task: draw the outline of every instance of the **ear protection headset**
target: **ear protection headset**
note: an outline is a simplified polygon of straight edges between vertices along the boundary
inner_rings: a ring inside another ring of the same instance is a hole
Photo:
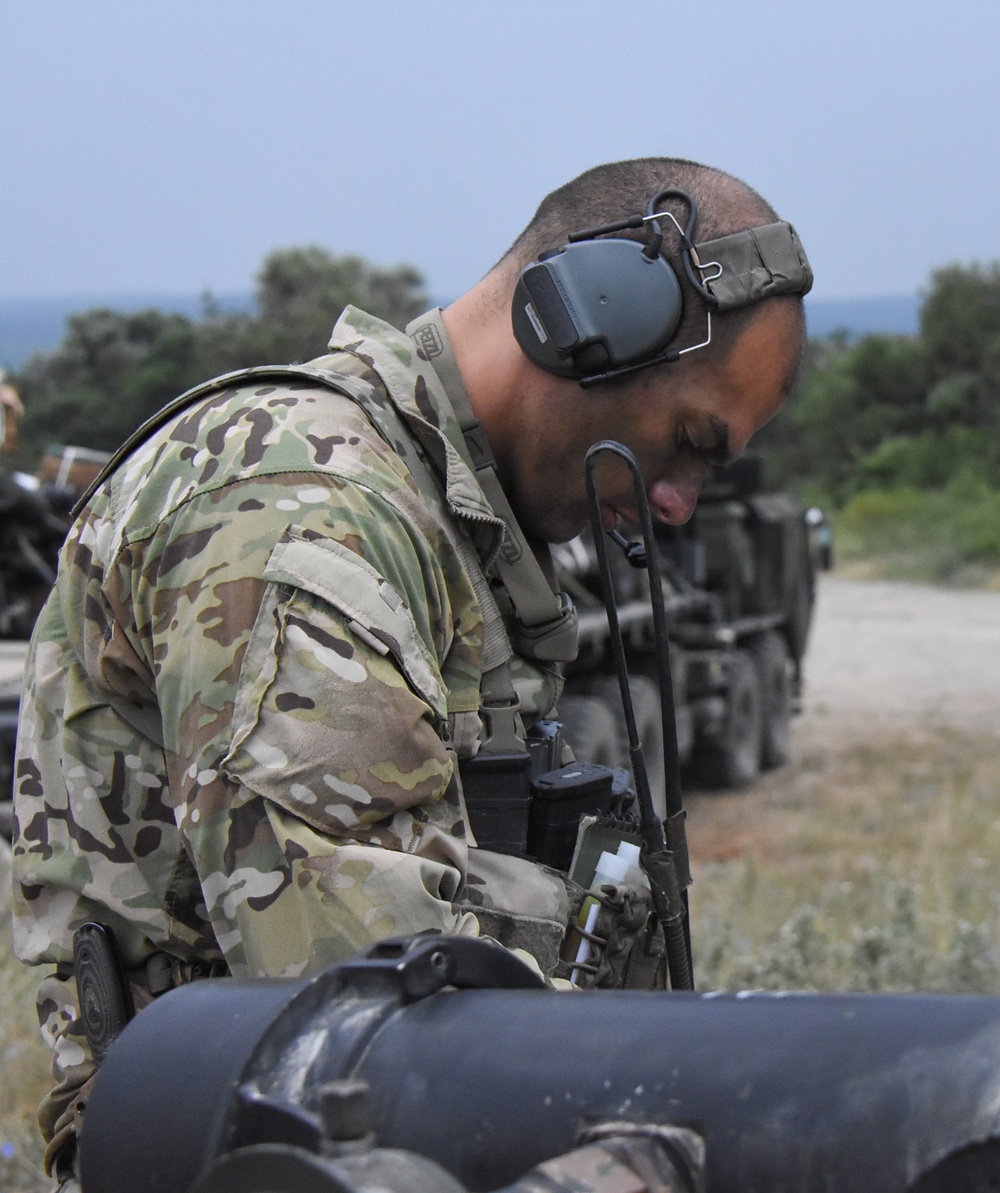
[[[571,234],[567,244],[523,268],[516,285],[512,307],[513,330],[519,346],[535,365],[555,375],[576,379],[584,388],[661,363],[669,363],[710,343],[712,311],[737,308],[776,294],[808,293],[813,274],[792,225],[782,222],[753,228],[695,246],[692,239],[697,220],[695,199],[680,189],[663,189],[650,199],[645,213]],[[669,347],[683,315],[683,295],[676,272],[662,252],[663,235],[660,219],[670,219],[680,235],[680,258],[687,280],[706,305],[707,333],[703,342],[679,349]],[[663,203],[676,198],[686,204],[688,217],[684,228]],[[627,229],[646,229],[645,242],[605,236]]]

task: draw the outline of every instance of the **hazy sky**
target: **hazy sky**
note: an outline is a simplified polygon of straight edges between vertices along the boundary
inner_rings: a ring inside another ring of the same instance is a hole
[[[998,111],[1000,95],[1000,4],[995,0],[687,0],[617,0],[281,0],[0,0],[0,297],[139,292],[247,291],[266,251],[313,242],[387,265],[408,260],[423,270],[433,296],[450,298],[475,281],[509,244],[545,192],[598,161],[652,153],[692,157],[729,170],[756,186],[800,232],[815,269],[817,298],[915,293],[939,264],[1000,258]]]

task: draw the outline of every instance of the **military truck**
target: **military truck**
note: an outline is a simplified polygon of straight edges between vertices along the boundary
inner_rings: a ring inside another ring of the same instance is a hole
[[[109,454],[79,447],[57,445],[47,448],[35,475],[0,468],[0,638],[12,640],[27,639],[54,580],[59,550],[70,523],[72,506],[109,458]]]
[[[688,783],[711,788],[740,788],[749,785],[762,771],[783,765],[789,757],[791,716],[798,710],[803,684],[802,667],[814,602],[816,572],[804,508],[788,495],[764,492],[762,460],[752,455],[712,474],[687,525],[657,529],[669,635],[679,753]],[[566,690],[559,707],[567,738],[577,755],[610,767],[627,765],[625,727],[592,540],[582,538],[556,550],[560,581],[576,601],[580,614],[581,652],[567,672]],[[662,731],[648,585],[645,571],[630,566],[623,552],[615,552],[613,570],[637,724],[642,738],[654,793],[662,789]]]

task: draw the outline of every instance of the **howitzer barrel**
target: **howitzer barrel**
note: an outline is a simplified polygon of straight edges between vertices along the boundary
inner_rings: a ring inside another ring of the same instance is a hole
[[[214,1159],[254,1144],[277,1143],[320,1156],[371,1131],[378,1147],[410,1151],[437,1163],[470,1190],[497,1190],[541,1162],[571,1151],[588,1129],[608,1123],[676,1125],[695,1129],[705,1141],[709,1193],[919,1193],[996,1188],[1000,1165],[1000,999],[986,997],[758,994],[734,996],[624,992],[561,994],[535,989],[444,989],[487,982],[497,951],[484,942],[420,939],[418,943],[335,967],[308,983],[204,981],[170,993],[143,1010],[112,1047],[95,1084],[81,1141],[84,1192],[186,1193]],[[497,982],[510,988],[520,980],[505,962]]]

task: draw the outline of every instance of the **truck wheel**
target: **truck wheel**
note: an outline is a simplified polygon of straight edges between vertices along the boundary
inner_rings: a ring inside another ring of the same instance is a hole
[[[564,727],[564,736],[577,760],[613,768],[626,765],[621,746],[617,720],[611,708],[599,696],[565,696],[559,701],[558,712]]]
[[[812,618],[814,602],[814,594],[809,577],[800,570],[795,579],[793,589],[785,605],[786,620],[785,625],[786,633],[793,658],[797,661],[801,659],[805,652]]]
[[[745,787],[756,779],[760,770],[762,723],[761,691],[754,662],[746,651],[734,650],[727,659],[728,684],[725,718],[719,731],[710,737],[706,736],[697,740],[690,764],[696,781],[709,788],[720,789]]]
[[[658,684],[652,679],[642,675],[630,676],[630,687],[637,732],[642,745],[647,774],[654,807],[661,820],[666,817],[665,778],[663,747],[663,728]],[[612,711],[615,717],[622,761],[619,765],[631,768],[630,763],[627,728],[617,679],[604,679],[594,684],[593,691]]]
[[[792,694],[791,662],[784,638],[772,630],[754,639],[750,646],[750,653],[756,667],[761,695],[762,726],[761,737],[761,768],[767,770],[785,765],[790,757]]]

